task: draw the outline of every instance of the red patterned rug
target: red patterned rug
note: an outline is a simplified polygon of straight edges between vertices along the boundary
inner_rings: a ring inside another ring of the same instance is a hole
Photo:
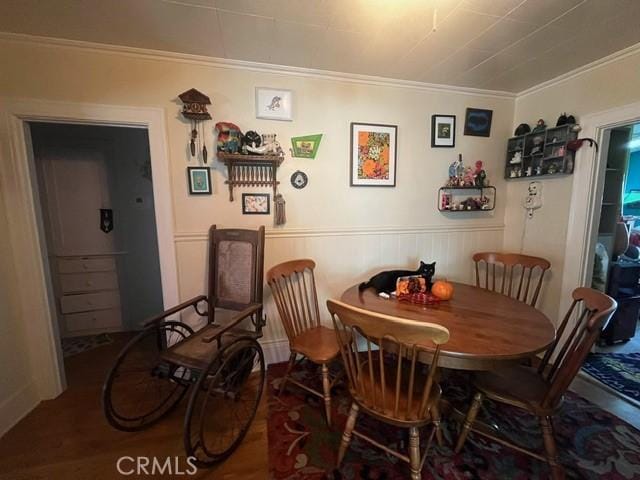
[[[350,405],[349,393],[343,384],[335,385],[333,401],[333,426],[329,429],[324,421],[322,400],[289,383],[283,395],[277,396],[277,390],[287,365],[283,363],[268,366],[268,430],[270,478],[280,480],[352,479],[373,480],[396,480],[409,478],[408,465],[354,437],[340,470],[334,469],[338,447]],[[569,479],[640,479],[640,431],[575,394],[569,393],[554,424],[560,458]],[[546,464],[472,433],[468,437],[463,451],[457,455],[452,452],[452,443],[457,434],[454,422],[443,422],[445,442],[442,447],[432,447],[422,472],[424,479],[495,479],[532,480],[549,478],[549,471]],[[485,421],[493,422],[511,439],[529,448],[542,449],[541,436],[536,419],[518,409],[485,401],[481,414]],[[361,415],[358,420],[358,428],[383,444],[397,448],[404,438],[401,430]],[[465,411],[470,394],[468,376],[454,373],[448,379],[444,395]],[[320,391],[319,372],[311,363],[306,363],[295,373],[299,380],[314,383]]]

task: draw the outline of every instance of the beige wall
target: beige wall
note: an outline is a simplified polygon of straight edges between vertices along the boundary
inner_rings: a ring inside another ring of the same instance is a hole
[[[286,158],[280,170],[281,190],[287,202],[287,226],[267,233],[266,268],[294,257],[311,257],[317,260],[321,301],[387,266],[415,266],[420,259],[438,261],[437,274],[453,279],[470,281],[470,253],[481,248],[498,249],[502,246],[504,206],[504,183],[500,176],[504,139],[509,135],[513,117],[513,98],[372,84],[332,79],[223,67],[205,63],[0,40],[0,65],[11,65],[0,74],[0,94],[4,96],[114,105],[162,107],[166,113],[180,296],[185,299],[205,291],[206,232],[209,225],[252,227],[262,224],[272,228],[272,216],[242,216],[240,201],[229,202],[225,181],[226,174],[221,164],[213,161],[213,196],[188,196],[185,167],[195,164],[186,153],[190,126],[180,118],[178,94],[194,86],[211,97],[214,121],[206,123],[208,151],[213,152],[213,127],[216,121],[231,120],[245,130],[254,129],[262,133],[275,133],[288,151],[290,136],[324,133],[318,156],[315,160]],[[349,125],[351,121],[398,124],[397,188],[349,188]],[[446,179],[448,166],[461,152],[469,165],[479,159],[484,160],[490,178],[498,188],[496,211],[445,216],[436,210],[437,189]],[[293,89],[295,101],[293,122],[256,120],[254,108],[254,89],[257,85]],[[457,145],[455,149],[430,149],[430,121],[433,113],[457,115]],[[463,137],[462,124],[466,107],[488,108],[494,111],[491,138]],[[267,298],[269,318],[264,344],[276,348],[285,337],[270,302]],[[299,168],[309,175],[309,186],[300,192],[289,185],[290,174]],[[263,191],[269,189],[246,189],[238,191]]]
[[[541,306],[550,317],[557,318],[560,298],[563,264],[565,257],[567,231],[571,208],[584,208],[580,205],[570,205],[574,176],[544,180],[544,206],[534,214],[534,219],[525,222],[525,211],[521,206],[529,181],[523,180],[509,181],[506,189],[505,234],[505,248],[514,251],[522,250],[531,254],[544,256],[552,262],[552,274],[545,292],[545,301]],[[640,101],[640,53],[636,53],[570,79],[516,99],[515,106],[514,127],[521,123],[535,124],[538,118],[543,118],[548,124],[555,125],[556,118],[564,111],[574,114],[579,121],[585,115]],[[522,238],[526,222],[526,237]],[[569,246],[566,255],[572,254]]]

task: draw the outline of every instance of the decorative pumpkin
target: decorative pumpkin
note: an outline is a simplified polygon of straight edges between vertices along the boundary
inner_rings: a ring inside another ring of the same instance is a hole
[[[452,284],[444,280],[437,280],[433,285],[431,289],[431,293],[442,300],[448,300],[452,298],[453,294],[454,288]]]

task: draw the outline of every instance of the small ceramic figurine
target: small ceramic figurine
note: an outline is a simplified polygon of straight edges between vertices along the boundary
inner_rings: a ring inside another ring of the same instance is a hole
[[[489,185],[487,185],[486,174],[485,170],[480,170],[480,172],[476,175],[475,180],[475,186],[480,187],[485,187]]]
[[[233,153],[237,153],[240,146],[241,132],[238,126],[229,122],[219,122],[215,125],[215,129],[218,131],[217,144],[217,150],[221,152]]]
[[[552,163],[548,168],[548,174],[553,174],[557,173],[557,169],[556,165]]]
[[[522,154],[520,151],[516,151],[513,156],[511,160],[510,159],[510,164],[520,164],[522,161]]]
[[[475,182],[475,176],[474,176],[472,167],[466,167],[463,178],[463,182],[464,186],[474,186]]]
[[[516,169],[511,169],[510,174],[510,178],[515,178],[516,176]]]
[[[542,173],[542,166],[540,165],[536,167],[536,175],[541,175]]]
[[[545,131],[546,129],[546,125],[543,119],[539,119],[537,122],[536,126],[532,131],[532,133],[540,133]]]
[[[532,174],[532,166],[528,166],[526,171],[525,176],[531,176]]]

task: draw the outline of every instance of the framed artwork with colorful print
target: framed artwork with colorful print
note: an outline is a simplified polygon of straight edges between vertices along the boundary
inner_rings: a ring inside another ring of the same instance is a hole
[[[201,194],[206,195],[211,195],[212,191],[211,184],[210,169],[207,167],[187,167],[188,179],[189,193],[193,195]]]
[[[351,123],[350,181],[350,186],[378,186],[395,187],[396,179],[397,141],[397,126],[393,125],[358,123]]]

